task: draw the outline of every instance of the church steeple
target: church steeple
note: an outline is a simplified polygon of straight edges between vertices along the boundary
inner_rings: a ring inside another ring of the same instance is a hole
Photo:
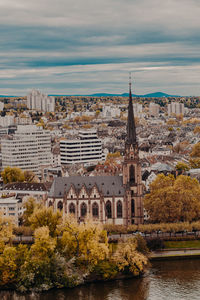
[[[132,100],[131,83],[131,74],[130,72],[129,79],[129,98],[128,113],[127,128],[127,132],[126,145],[133,145],[133,147],[137,144],[136,133],[135,121],[134,116],[133,105]]]

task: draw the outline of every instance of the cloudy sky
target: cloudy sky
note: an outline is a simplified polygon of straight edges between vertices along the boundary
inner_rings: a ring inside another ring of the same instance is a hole
[[[200,0],[59,0],[0,0],[0,95],[24,95],[34,87],[48,94],[88,94],[100,92],[117,93],[127,92],[128,86],[128,72],[132,71],[134,82],[133,93],[140,94],[161,91],[171,94],[188,95],[200,95]]]

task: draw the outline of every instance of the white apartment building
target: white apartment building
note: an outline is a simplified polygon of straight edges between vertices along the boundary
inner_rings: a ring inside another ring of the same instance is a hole
[[[138,103],[133,103],[134,115],[137,117],[141,115],[143,110],[142,104]]]
[[[87,163],[94,162],[102,161],[105,157],[103,152],[102,149],[102,142],[97,136],[97,134],[95,130],[89,130],[87,131],[80,131],[79,134],[79,139],[72,140],[64,138],[60,140],[60,150],[61,164]]]
[[[168,116],[170,116],[174,114],[176,115],[180,115],[180,114],[184,115],[185,111],[184,104],[182,103],[177,102],[173,102],[169,104],[168,105]]]
[[[0,116],[0,126],[3,127],[7,127],[15,124],[15,116],[13,115],[7,115],[3,117]]]
[[[120,111],[119,107],[112,105],[105,105],[104,107],[103,105],[102,113],[102,117],[104,118],[108,118],[119,117],[120,115],[121,109]]]
[[[53,96],[49,96],[41,93],[41,92],[36,90],[32,90],[32,92],[28,95],[27,96],[27,107],[32,110],[42,111],[47,112],[54,112],[55,108],[55,99]]]
[[[21,214],[22,205],[21,204],[19,201],[19,199],[17,199],[14,197],[3,197],[5,198],[0,198],[0,214],[1,212],[4,217],[11,217],[16,225],[18,225],[18,219]]]
[[[13,167],[18,167],[24,170],[30,170],[38,174],[39,174],[40,167],[50,165],[51,163],[51,140],[50,131],[41,129],[43,128],[34,125],[19,125],[14,135],[10,137],[4,138],[1,140],[2,154],[2,167],[3,169],[8,166]]]
[[[159,111],[160,107],[159,105],[152,102],[150,102],[149,109],[149,115],[151,116],[155,116],[155,117],[159,115]]]
[[[0,111],[3,111],[4,107],[4,103],[2,102],[0,102]]]

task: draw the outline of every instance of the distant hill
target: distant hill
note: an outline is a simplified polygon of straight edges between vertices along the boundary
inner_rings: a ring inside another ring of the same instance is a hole
[[[128,97],[129,95],[129,93],[116,94],[106,93],[93,93],[95,94],[85,95],[60,95],[52,94],[48,96],[52,96],[56,97],[63,96],[75,96],[98,97],[111,97],[115,96],[124,97]],[[181,97],[177,95],[171,95],[161,92],[154,92],[156,93],[152,93],[141,95],[132,94],[133,97],[142,97],[146,98],[163,97]],[[17,97],[21,97],[19,96],[14,96],[4,95],[0,95],[0,98],[6,98]]]
[[[132,94],[133,97],[142,97],[146,98],[150,97],[148,98],[159,97],[181,97],[177,95],[171,95],[161,92],[154,92],[156,93],[152,93],[141,95]],[[96,94],[89,95],[87,96],[100,97],[104,97],[115,96],[128,97],[129,95],[129,93],[117,94],[100,93],[96,93]]]

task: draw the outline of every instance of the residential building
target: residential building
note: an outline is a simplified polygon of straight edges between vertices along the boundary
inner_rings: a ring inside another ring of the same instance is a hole
[[[40,168],[51,164],[51,139],[50,132],[44,130],[40,127],[33,125],[19,125],[14,135],[5,137],[1,139],[2,157],[2,167],[3,169],[8,166],[13,167],[18,167],[24,170],[30,170],[34,172],[39,175],[40,173]]]
[[[53,96],[49,96],[41,93],[41,92],[36,90],[32,90],[32,92],[28,95],[27,96],[27,107],[32,110],[48,112],[54,112],[55,108],[55,99]]]
[[[19,216],[20,206],[19,199],[14,198],[16,197],[11,197],[7,196],[9,197],[1,197],[0,200],[0,213],[5,217],[11,217],[16,225],[18,225],[18,220]]]
[[[175,115],[182,115],[180,114],[184,115],[185,111],[184,104],[182,103],[177,102],[173,102],[169,104],[168,105],[168,116]]]
[[[60,141],[60,152],[61,164],[87,163],[94,162],[102,161],[104,157],[104,154],[102,150],[102,141],[99,139],[95,130],[91,130],[83,131],[83,130],[79,132],[79,139],[72,140],[64,138],[63,137]]]
[[[0,102],[0,111],[3,111],[4,107],[4,103],[2,102]]]
[[[152,116],[157,117],[159,115],[159,111],[160,107],[159,105],[152,102],[150,102],[149,109],[149,115]]]
[[[111,106],[107,105],[106,105],[104,106],[103,107],[102,112],[102,116],[103,118],[107,118],[110,119],[108,118],[118,117],[120,116],[120,112],[121,112],[119,108],[119,107],[112,105],[113,106],[109,105]]]
[[[64,216],[65,215],[74,214],[78,221],[83,221],[87,217],[91,217],[94,221],[111,224],[122,224],[126,225],[133,224],[142,224],[144,220],[143,199],[143,187],[141,175],[141,168],[138,143],[136,136],[136,131],[133,108],[131,89],[131,85],[130,84],[128,113],[127,132],[127,136],[125,142],[125,154],[123,164],[123,176],[85,176],[59,177],[55,178],[50,190],[46,203],[47,207],[52,206],[56,210],[62,210]],[[71,151],[71,156],[70,158],[75,160],[75,148],[80,158],[80,149],[82,145],[79,141],[74,141],[70,144],[61,143],[61,148]],[[91,145],[91,136],[95,133],[85,134],[81,133],[84,139],[83,144],[86,146]],[[98,137],[93,138],[94,142],[98,140]]]
[[[0,126],[5,127],[7,127],[15,124],[15,116],[13,115],[7,115],[3,117],[0,117]]]

